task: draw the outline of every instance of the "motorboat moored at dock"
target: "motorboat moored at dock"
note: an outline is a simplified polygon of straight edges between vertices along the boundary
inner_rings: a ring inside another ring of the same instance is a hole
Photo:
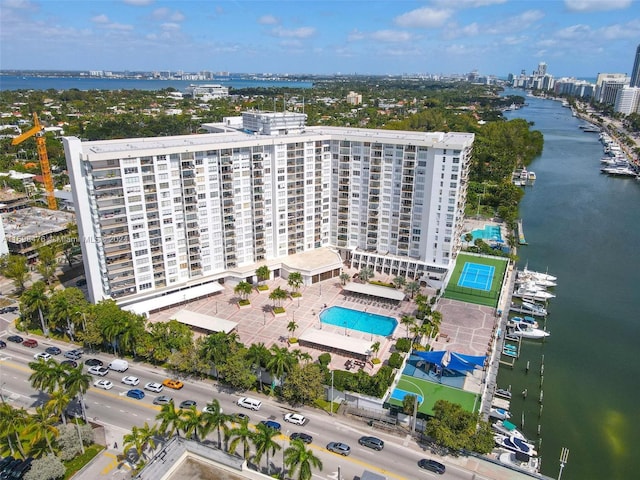
[[[535,339],[541,339],[547,337],[551,333],[541,329],[534,328],[523,323],[519,323],[507,322],[507,329],[510,334],[524,338]]]
[[[511,451],[525,454],[531,456],[537,456],[537,452],[535,449],[534,445],[527,442],[519,438],[500,434],[494,435],[494,440],[497,445],[501,447]]]
[[[509,411],[500,407],[492,406],[489,413],[489,417],[496,418],[500,420],[506,420],[512,417]]]

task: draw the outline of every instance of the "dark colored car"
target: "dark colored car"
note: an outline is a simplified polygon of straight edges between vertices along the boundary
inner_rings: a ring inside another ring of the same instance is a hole
[[[142,390],[138,389],[132,389],[127,392],[127,396],[133,398],[138,399],[142,399],[145,397],[145,393]]]
[[[16,343],[22,343],[24,339],[21,337],[17,335],[12,335],[7,338],[7,340]]]
[[[46,348],[45,352],[50,354],[51,355],[58,355],[61,353],[61,349],[57,347],[53,346],[49,346],[51,347]]]
[[[295,432],[290,436],[290,440],[301,440],[303,443],[308,444],[312,443],[313,438],[312,437],[312,436],[305,433],[299,432]]]
[[[0,472],[0,478],[5,479],[11,478],[11,475],[14,470],[21,464],[22,464],[22,460],[20,459],[12,459],[10,462],[6,464]]]
[[[9,313],[14,313],[19,311],[19,308],[15,306],[9,306],[11,307],[6,307],[0,308],[0,314]]]
[[[428,459],[422,459],[418,462],[418,466],[423,469],[434,472],[440,474],[444,474],[446,469],[443,464],[434,460]]]
[[[1,340],[0,341],[0,348],[6,348],[7,345],[6,342],[5,342]]]
[[[15,460],[13,456],[8,456],[0,460],[0,473],[2,472],[5,467]]]
[[[259,422],[267,427],[277,431],[280,431],[281,429],[281,424],[277,422],[270,420],[262,420],[264,421]]]
[[[243,413],[237,413],[233,415],[233,421],[238,422],[240,422],[246,419],[248,422],[249,420],[249,416]]]
[[[75,282],[75,285],[79,287],[87,284],[87,280],[85,279],[80,279]]]
[[[79,365],[73,360],[65,360],[61,362],[61,365],[64,365],[69,366],[73,368],[75,368]]]
[[[331,442],[327,445],[326,449],[330,451],[344,456],[348,456],[350,453],[350,449],[349,445],[339,442]]]
[[[23,345],[30,348],[34,348],[38,346],[38,342],[34,339],[27,339],[23,341]]]
[[[26,472],[31,468],[31,464],[34,458],[29,457],[16,466],[11,473],[12,474],[6,478],[15,479],[22,479]]]
[[[360,445],[380,451],[384,448],[384,441],[376,437],[368,436],[363,436],[358,441]]]
[[[90,366],[88,367],[95,366],[103,366],[103,362],[101,360],[94,358],[90,358],[85,361],[85,365]]]
[[[186,401],[182,401],[179,405],[179,408],[184,409],[192,407],[197,405],[197,402],[193,400],[184,400]]]

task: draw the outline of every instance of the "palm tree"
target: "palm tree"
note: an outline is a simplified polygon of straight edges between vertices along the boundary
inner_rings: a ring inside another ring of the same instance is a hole
[[[298,327],[298,324],[293,320],[288,323],[287,328],[293,338],[295,336],[295,332]]]
[[[254,365],[257,370],[257,375],[259,380],[260,386],[261,393],[263,388],[262,377],[262,368],[265,367],[271,354],[270,354],[269,350],[265,347],[264,343],[261,342],[256,344],[252,344],[247,351],[246,357],[249,362]]]
[[[339,277],[339,278],[341,281],[343,286],[346,285],[347,282],[351,280],[351,276],[347,273],[346,272],[342,272]]]
[[[306,446],[302,440],[296,439],[291,442],[289,448],[286,449],[284,453],[284,463],[290,470],[289,474],[293,475],[298,470],[297,480],[310,480],[312,477],[312,467],[322,471],[323,466],[321,460],[314,455],[313,450],[305,448]]]
[[[151,456],[146,454],[147,449],[155,450],[155,438],[157,434],[157,425],[149,426],[146,421],[143,427],[132,426],[130,433],[124,435],[123,437],[124,445],[123,446],[124,452],[128,452],[131,448],[135,448],[138,455],[147,459]]]
[[[170,437],[177,433],[179,434],[179,429],[181,426],[181,418],[179,410],[176,410],[174,403],[172,401],[162,406],[160,411],[155,418],[161,422],[159,426],[158,430],[161,435]]]
[[[469,233],[466,233],[464,236],[465,243],[466,242],[469,246],[473,240],[473,234]]]
[[[295,292],[297,292],[304,281],[302,274],[299,272],[293,272],[289,274],[288,281],[288,286],[292,287],[293,288]]]
[[[247,298],[252,291],[252,285],[245,281],[242,281],[238,283],[234,289],[234,293],[238,294],[242,300],[248,299]]]
[[[45,405],[46,408],[62,419],[64,425],[66,425],[66,420],[65,411],[67,407],[71,400],[71,397],[68,393],[61,389],[58,389],[49,394],[49,399]]]
[[[359,273],[359,277],[362,281],[366,283],[367,282],[372,278],[374,277],[374,271],[372,267],[366,266],[361,269]]]
[[[287,298],[288,295],[287,292],[280,287],[277,287],[274,291],[270,293],[269,298],[274,301],[274,308],[277,306],[281,306],[283,300]]]
[[[420,289],[420,284],[416,281],[412,281],[407,284],[405,290],[411,296],[412,300],[414,296]]]
[[[313,358],[308,352],[301,352],[298,356],[299,360],[305,361],[304,362],[305,365],[309,363]]]
[[[80,404],[83,418],[86,422],[86,414],[83,396],[86,393],[90,386],[92,378],[89,374],[83,373],[83,369],[82,365],[78,365],[78,367],[70,369],[63,382],[63,386],[69,395],[77,397]]]
[[[398,276],[393,279],[393,281],[394,285],[399,289],[406,285],[406,278],[402,276]]]
[[[284,375],[290,371],[297,362],[294,356],[284,347],[279,347],[274,344],[270,349],[273,355],[268,361],[267,368],[271,375],[276,377],[280,381],[280,385],[282,386]]]
[[[377,358],[377,355],[381,347],[381,345],[379,341],[376,341],[373,345],[372,343],[371,349],[374,353],[374,354]]]
[[[57,437],[58,433],[58,429],[55,427],[58,421],[56,417],[51,415],[51,411],[41,405],[35,408],[35,414],[30,415],[28,423],[24,432],[25,436],[32,435],[31,446],[33,446],[44,438],[50,453],[55,454],[51,442],[53,438]]]
[[[200,418],[200,414],[194,405],[186,409],[179,409],[180,417],[180,427],[183,431],[186,438],[193,438],[197,441],[199,441],[198,434],[198,430],[201,422]]]
[[[200,433],[204,439],[210,430],[215,428],[217,430],[218,444],[218,449],[222,449],[222,442],[221,431],[228,432],[229,428],[228,424],[231,419],[229,415],[223,414],[222,409],[217,399],[213,399],[210,403],[207,404],[207,411],[203,411],[200,417],[202,427]]]
[[[13,456],[17,448],[23,458],[26,458],[23,446],[21,442],[23,438],[22,433],[27,422],[28,414],[24,408],[16,409],[12,408],[9,404],[4,402],[0,404],[0,438],[4,443],[5,439]]]
[[[246,461],[249,459],[251,442],[253,438],[254,434],[249,427],[248,418],[244,417],[239,423],[238,427],[234,428],[229,431],[229,435],[232,439],[229,450],[229,451],[236,454],[237,447],[242,443],[243,449],[243,457]]]
[[[264,454],[266,454],[267,471],[267,475],[270,475],[270,467],[269,454],[273,455],[277,451],[281,449],[281,446],[273,439],[280,434],[278,431],[261,423],[256,425],[256,431],[253,437],[253,442],[256,448],[255,458],[255,462],[259,464]]]
[[[266,265],[262,265],[262,266],[256,269],[256,277],[257,275],[259,281],[263,282],[270,278],[270,274],[271,272],[268,266]]]
[[[407,315],[405,315],[401,317],[400,323],[406,327],[407,334],[406,337],[409,338],[409,330],[410,326],[414,325],[416,321],[415,317]]]
[[[51,358],[47,360],[41,360],[30,362],[28,365],[33,371],[29,378],[29,380],[33,388],[50,393],[51,393],[62,384],[66,375],[66,368]]]
[[[48,337],[49,331],[48,326],[46,325],[43,312],[47,309],[48,303],[48,297],[46,293],[46,284],[41,281],[36,281],[31,287],[24,291],[20,298],[21,308],[24,314],[30,315],[33,312],[37,312],[40,320],[42,330],[44,335]]]

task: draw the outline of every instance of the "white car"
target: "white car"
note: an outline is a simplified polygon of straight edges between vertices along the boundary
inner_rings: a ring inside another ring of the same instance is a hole
[[[211,404],[207,404],[202,410],[203,413],[212,413],[214,412],[214,408],[213,407]],[[223,410],[220,406],[219,411],[221,413],[223,413]]]
[[[298,425],[305,425],[308,421],[308,419],[304,416],[300,414],[296,413],[288,413],[284,415],[284,420],[290,423],[292,423]]]
[[[113,389],[113,385],[111,381],[102,379],[94,382],[94,387],[101,388],[107,390]]]
[[[88,369],[88,373],[95,375],[104,376],[108,374],[109,370],[107,367],[97,366],[93,366]]]
[[[140,383],[140,381],[137,377],[133,376],[126,376],[124,377],[123,377],[121,382],[127,385],[136,386]]]
[[[48,353],[44,352],[42,352],[34,354],[34,359],[39,360],[45,360],[45,361],[53,357],[52,356],[52,355]]]
[[[158,383],[152,382],[148,382],[150,383],[145,384],[144,389],[158,393],[162,391],[163,389],[163,385]]]

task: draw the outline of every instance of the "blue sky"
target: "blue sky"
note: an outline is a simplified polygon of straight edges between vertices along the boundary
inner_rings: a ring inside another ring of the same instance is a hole
[[[549,73],[555,76],[595,77],[599,72],[631,74],[636,47],[640,41],[640,0],[313,0],[264,1],[234,0],[0,0],[0,68],[5,69],[209,71],[334,74],[466,73],[475,70],[482,74],[504,75],[534,70],[539,62],[547,62]]]

